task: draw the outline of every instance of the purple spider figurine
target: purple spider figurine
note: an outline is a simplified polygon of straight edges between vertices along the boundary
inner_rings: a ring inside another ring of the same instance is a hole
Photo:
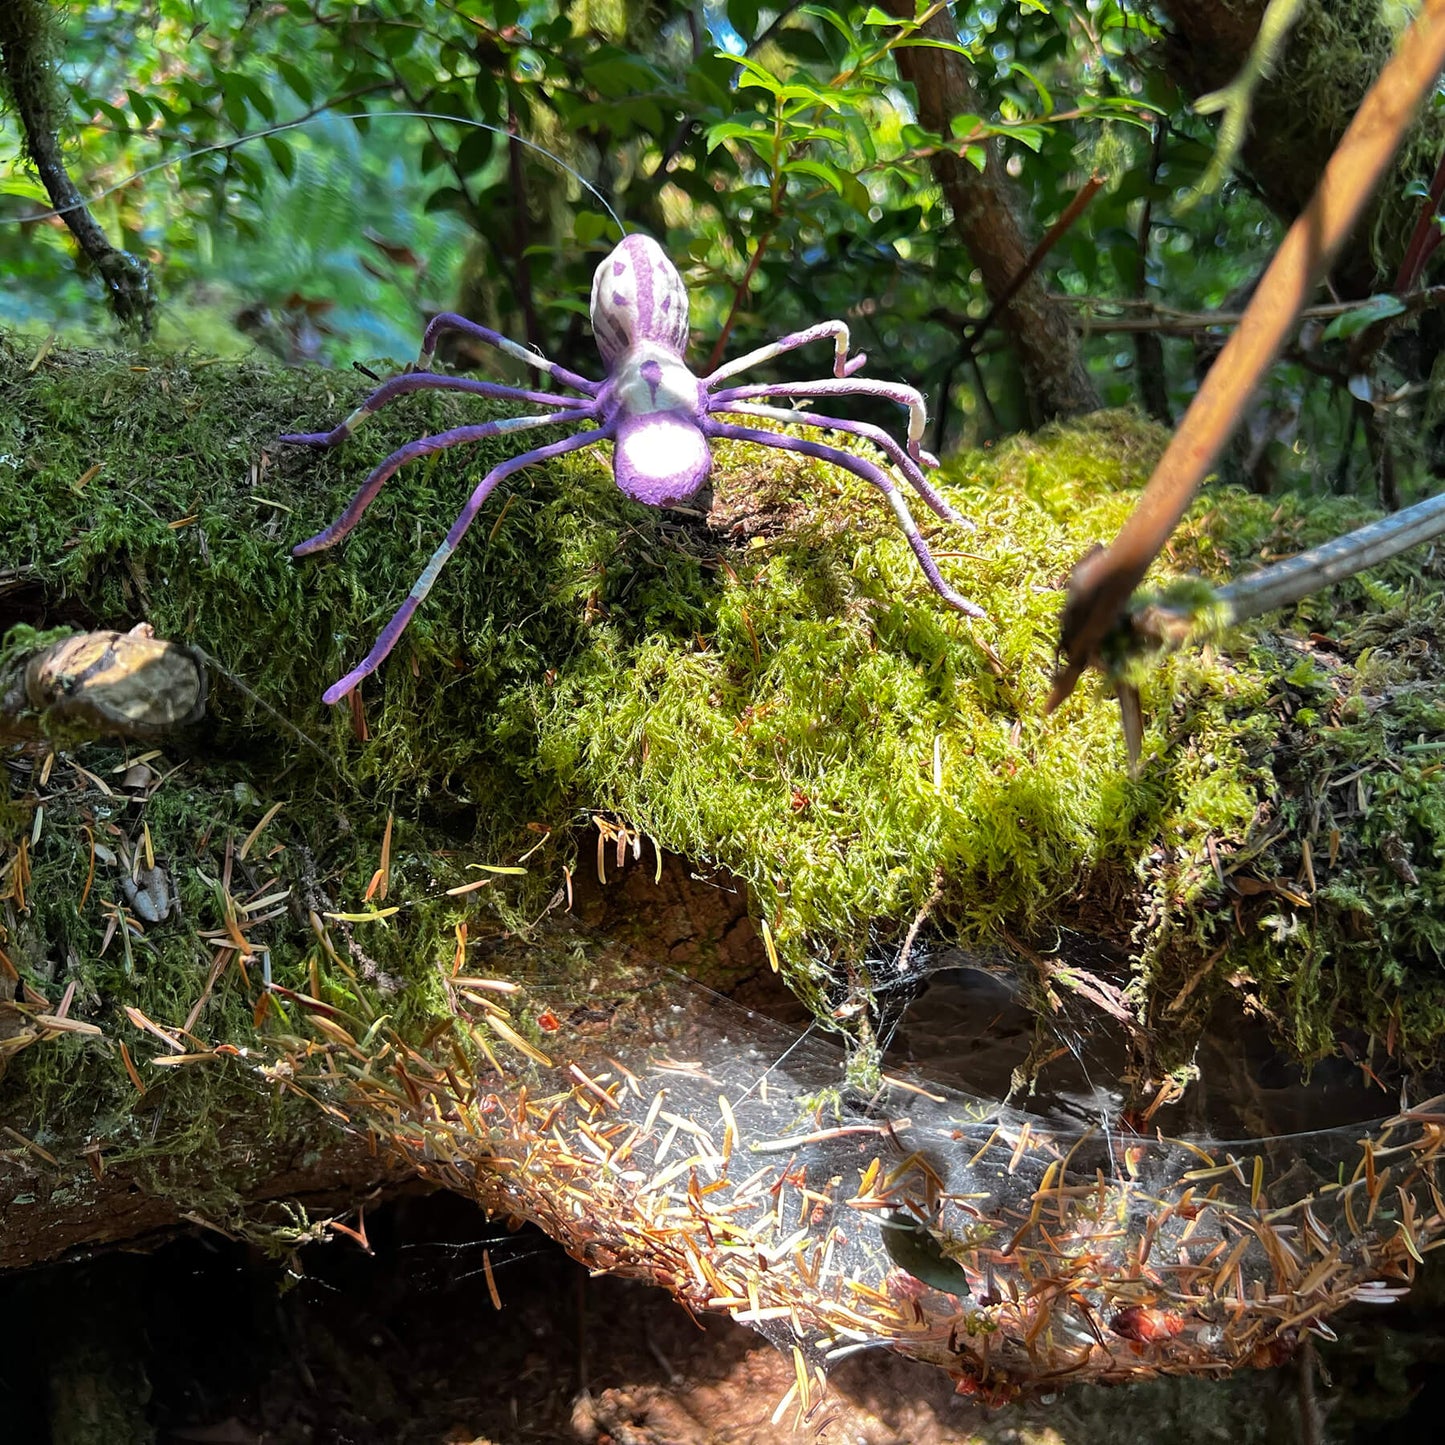
[[[614,476],[621,491],[639,502],[661,508],[692,498],[710,475],[713,438],[747,441],[822,459],[868,480],[885,494],[930,584],[954,609],[976,618],[985,614],[946,584],[896,484],[880,466],[835,446],[716,420],[721,412],[850,433],[872,442],[899,469],[930,508],[948,522],[965,522],[925,479],[921,466],[938,462],[919,447],[926,417],[923,397],[912,387],[854,377],[867,357],[848,357],[849,330],[842,321],[823,322],[751,352],[700,379],[689,371],[683,359],[688,339],[688,299],[681,277],[655,240],[636,234],[625,238],[597,268],[591,300],[591,322],[608,375],[602,384],[573,373],[522,345],[452,313],[435,316],[425,331],[418,368],[385,382],[332,432],[285,435],[282,442],[319,447],[337,446],[368,416],[401,395],[427,388],[460,391],[548,408],[542,413],[459,427],[405,444],[376,466],[336,522],[292,550],[297,557],[328,548],[347,535],[388,479],[404,464],[417,457],[503,433],[546,426],[593,424],[591,429],[526,452],[493,468],[483,477],[408,595],[360,664],[326,691],[323,701],[334,705],[384,661],[495,487],[504,478],[519,469],[607,439],[614,442]],[[462,331],[544,372],[581,400],[430,371],[438,336],[445,331]],[[910,410],[907,450],[887,432],[871,424],[761,404],[769,399],[825,398],[860,394],[895,401]],[[793,349],[831,337],[835,346],[834,376],[829,379],[722,387],[729,378]]]

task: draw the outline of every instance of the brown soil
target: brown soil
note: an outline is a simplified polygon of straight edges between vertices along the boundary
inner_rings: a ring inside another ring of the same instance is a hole
[[[405,1198],[367,1219],[372,1254],[346,1243],[310,1247],[282,1266],[205,1232],[144,1257],[120,1256],[8,1277],[0,1286],[0,1438],[10,1445],[210,1442],[214,1445],[742,1445],[817,1439],[861,1445],[934,1445],[964,1441],[1024,1445],[1122,1445],[1122,1441],[1228,1442],[1232,1444],[1412,1439],[1439,1403],[1440,1315],[1404,1310],[1383,1330],[1376,1315],[1357,1323],[1304,1374],[1298,1364],[1224,1381],[1168,1381],[1120,1390],[1088,1389],[992,1412],[957,1396],[944,1373],[877,1351],[839,1364],[828,1397],[800,1429],[770,1419],[793,1377],[792,1360],[753,1333],[722,1318],[695,1321],[660,1291],[587,1273],[532,1230],[509,1235],[458,1198],[435,1195]],[[1301,1386],[1315,1392],[1319,1420],[1314,1434],[1300,1428]],[[494,1309],[481,1261],[486,1248],[502,1308]]]

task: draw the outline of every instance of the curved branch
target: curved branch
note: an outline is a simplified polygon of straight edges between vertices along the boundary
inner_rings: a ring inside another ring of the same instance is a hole
[[[44,0],[11,0],[0,7],[0,76],[14,106],[24,137],[24,148],[56,210],[103,281],[114,312],[124,324],[137,326],[145,336],[151,331],[156,300],[148,266],[143,260],[111,245],[65,168],[58,136],[58,84],[55,72],[52,31],[54,17]]]

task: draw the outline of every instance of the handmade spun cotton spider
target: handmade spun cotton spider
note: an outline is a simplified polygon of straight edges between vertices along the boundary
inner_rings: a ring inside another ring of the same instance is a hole
[[[408,595],[362,662],[323,694],[330,705],[347,695],[386,658],[499,481],[520,469],[605,440],[614,442],[614,476],[623,494],[653,507],[676,505],[693,497],[709,477],[713,439],[741,440],[808,456],[840,466],[875,485],[885,495],[930,585],[950,606],[973,618],[985,614],[945,582],[892,476],[876,463],[834,445],[718,420],[721,413],[849,433],[874,444],[936,514],[949,522],[967,524],[929,483],[922,469],[938,462],[919,446],[925,423],[925,401],[914,387],[857,376],[867,356],[848,356],[849,330],[843,321],[828,321],[785,336],[698,378],[685,366],[689,298],[681,277],[655,240],[637,234],[625,238],[600,264],[594,278],[590,317],[608,378],[599,383],[572,372],[527,347],[450,312],[435,316],[426,329],[417,368],[382,384],[341,424],[329,432],[285,435],[282,442],[317,447],[337,446],[368,416],[402,395],[421,390],[448,390],[525,403],[545,411],[456,428],[406,443],[374,468],[337,521],[292,550],[299,557],[330,547],[349,533],[390,476],[412,459],[498,434],[549,426],[588,426],[575,435],[534,448],[491,469],[479,483]],[[430,370],[439,335],[458,330],[535,368],[581,399],[438,373]],[[906,448],[880,426],[767,404],[792,399],[822,399],[862,395],[896,402],[910,413]],[[810,381],[724,386],[724,381],[780,355],[823,339],[834,342],[833,377]]]

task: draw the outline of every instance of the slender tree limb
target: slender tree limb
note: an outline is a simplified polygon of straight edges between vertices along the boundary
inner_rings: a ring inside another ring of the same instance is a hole
[[[1103,177],[1095,174],[1083,185],[1044,236],[1031,250],[1022,267],[1010,280],[1000,295],[994,299],[985,315],[976,323],[970,323],[971,329],[964,342],[962,350],[964,357],[972,356],[977,340],[993,327],[1000,315],[1034,276],[1042,262],[1082,214],[1104,183]]]
[[[1140,331],[1135,338],[1136,371],[1140,390],[1148,414],[1163,425],[1173,427],[1173,416],[1170,408],[1162,342],[1157,331]],[[1149,257],[1153,219],[1153,190],[1163,158],[1167,129],[1162,119],[1155,122],[1151,150],[1147,187],[1141,210],[1136,240],[1136,250],[1138,271],[1135,283],[1136,299],[1143,301],[1147,298]]]
[[[1335,585],[1445,533],[1445,494],[1440,494],[1333,539],[1307,551],[1238,578],[1216,589],[1197,579],[1186,579],[1155,594],[1138,595],[1103,642],[1099,655],[1111,679],[1120,708],[1131,772],[1136,769],[1142,750],[1143,708],[1133,671],[1138,662],[1217,635],[1249,619],[1288,607],[1314,593]]]
[[[104,283],[112,307],[118,319],[148,335],[152,327],[156,300],[148,266],[142,259],[114,247],[93,217],[65,167],[58,134],[62,108],[55,66],[55,28],[59,21],[46,0],[5,0],[0,5],[0,80],[12,103],[23,133],[25,150],[55,208]]]
[[[514,102],[509,94],[506,127],[508,135],[508,172],[513,198],[513,260],[516,271],[516,299],[521,308],[527,341],[533,348],[540,348],[544,336],[536,306],[529,253],[530,231],[528,212],[529,199],[524,162],[523,148],[518,142],[520,127]]]
[[[1134,511],[1110,549],[1089,553],[1074,570],[1061,623],[1060,653],[1064,661],[1046,706],[1051,711],[1067,698],[1125,608],[1129,598],[1187,508],[1200,482],[1225,445],[1261,375],[1277,356],[1308,295],[1319,284],[1389,164],[1408,125],[1445,64],[1445,0],[1424,0],[1421,10],[1367,96],[1327,166],[1310,204],[1291,228],[1259,286],[1239,326],[1212,367]]]
[[[1445,201],[1445,154],[1442,154],[1422,205],[1399,268],[1393,290],[1398,293],[1410,291],[1417,285],[1427,262],[1442,240],[1442,233],[1438,219],[1442,201]]]

